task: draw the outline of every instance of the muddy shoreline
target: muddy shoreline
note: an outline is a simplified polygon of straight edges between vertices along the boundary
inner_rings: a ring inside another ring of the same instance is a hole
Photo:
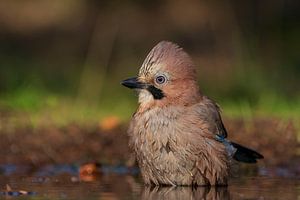
[[[132,158],[130,150],[128,148],[128,140],[126,132],[127,125],[122,125],[109,130],[103,130],[99,127],[80,127],[75,124],[72,124],[66,127],[60,128],[52,127],[28,128],[17,129],[12,132],[6,131],[2,129],[0,133],[1,137],[0,143],[1,147],[0,164],[23,164],[35,166],[40,166],[50,164],[80,164],[92,162],[102,163],[112,165],[132,165]],[[297,130],[292,122],[272,119],[262,119],[249,121],[224,119],[229,135],[229,139],[245,145],[261,152],[266,158],[258,164],[261,166],[286,166],[299,162],[299,156],[296,152],[300,150],[297,141]]]

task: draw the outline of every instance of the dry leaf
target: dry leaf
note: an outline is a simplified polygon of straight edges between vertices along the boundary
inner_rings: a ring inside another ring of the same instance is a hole
[[[117,116],[111,116],[107,117],[100,121],[99,125],[101,129],[107,131],[112,130],[116,128],[120,125],[121,121],[120,120]]]

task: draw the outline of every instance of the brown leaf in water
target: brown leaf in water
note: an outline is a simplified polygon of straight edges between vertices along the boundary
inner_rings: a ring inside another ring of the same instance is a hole
[[[100,169],[101,165],[97,163],[88,163],[83,165],[82,165],[79,170],[79,174],[80,180],[87,182],[89,182],[97,180],[101,174],[101,173]]]

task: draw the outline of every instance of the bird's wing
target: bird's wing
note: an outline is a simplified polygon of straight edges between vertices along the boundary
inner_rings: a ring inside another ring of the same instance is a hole
[[[209,126],[212,133],[216,135],[217,139],[223,139],[227,137],[227,132],[222,120],[220,113],[220,107],[212,100],[205,96],[204,95],[201,101],[197,106],[197,110],[202,121],[203,121]]]

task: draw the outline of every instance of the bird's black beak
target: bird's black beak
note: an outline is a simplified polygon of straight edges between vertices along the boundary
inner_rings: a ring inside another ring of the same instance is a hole
[[[139,81],[138,81],[137,77],[132,77],[134,78],[129,78],[122,81],[121,83],[122,85],[131,89],[144,89],[146,85],[143,83]]]

